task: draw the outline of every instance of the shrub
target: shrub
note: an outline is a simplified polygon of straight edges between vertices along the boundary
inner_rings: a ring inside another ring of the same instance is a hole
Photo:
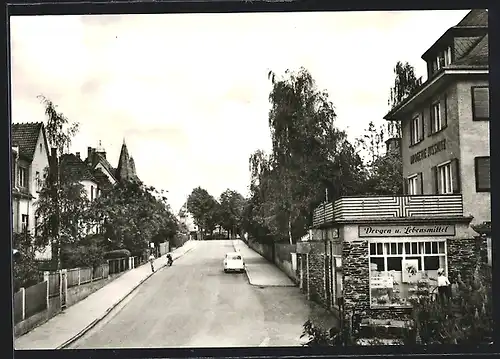
[[[117,249],[119,250],[115,250],[104,253],[104,258],[107,259],[113,259],[126,258],[131,256],[131,252],[129,250],[125,249]]]
[[[96,268],[101,265],[104,261],[104,252],[102,248],[94,244],[92,244],[87,246],[81,245],[74,247],[65,249],[65,257],[64,266],[67,268],[85,267]]]
[[[32,245],[32,237],[28,234],[23,234],[13,233],[13,248],[19,251],[13,260],[13,277],[14,293],[18,291],[22,287],[26,288],[40,282],[41,278],[37,263],[35,259],[34,249]]]
[[[414,304],[413,312],[418,332],[418,341],[422,344],[456,344],[477,345],[491,343],[493,335],[493,328],[491,278],[491,268],[483,267],[478,265],[472,277],[464,280],[459,277],[457,281],[457,290],[452,299],[450,305],[445,306],[424,296],[420,297]]]

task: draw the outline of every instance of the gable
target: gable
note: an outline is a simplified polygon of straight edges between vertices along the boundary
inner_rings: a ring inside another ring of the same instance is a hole
[[[49,159],[49,152],[48,145],[44,129],[44,127],[42,126],[39,133],[38,138],[36,142],[35,147],[33,154],[33,161],[38,161],[47,162],[47,166],[48,165]],[[41,152],[40,150],[41,147]]]
[[[108,169],[100,162],[98,162],[98,163],[95,167],[95,169],[98,169],[102,171],[108,178],[111,183],[114,184],[116,183],[116,180],[112,173],[110,173]]]

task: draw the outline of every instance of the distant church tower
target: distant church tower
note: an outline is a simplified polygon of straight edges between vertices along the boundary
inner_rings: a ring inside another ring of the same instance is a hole
[[[136,173],[135,165],[134,160],[130,157],[124,138],[119,159],[118,165],[116,171],[116,176],[119,181],[131,181],[138,180]]]

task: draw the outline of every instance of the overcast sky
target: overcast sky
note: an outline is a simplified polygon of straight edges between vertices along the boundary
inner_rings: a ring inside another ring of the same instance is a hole
[[[147,184],[169,191],[169,202],[177,212],[193,188],[201,185],[217,198],[227,187],[246,195],[249,182],[248,159],[253,150],[271,148],[268,121],[270,83],[266,76],[270,69],[279,74],[303,66],[309,70],[320,88],[329,92],[338,114],[337,125],[348,132],[350,139],[360,135],[370,120],[380,123],[388,108],[387,102],[389,90],[394,80],[393,67],[398,60],[407,61],[414,65],[418,76],[425,76],[425,63],[420,57],[448,28],[458,23],[469,11],[415,11],[411,12],[349,12],[246,14],[208,14],[11,17],[12,119],[13,123],[44,121],[44,110],[36,96],[42,94],[50,98],[69,119],[80,123],[81,129],[74,141],[72,150],[86,156],[88,146],[95,147],[101,139],[111,165],[116,166],[124,137],[130,153],[134,158],[139,177]]]

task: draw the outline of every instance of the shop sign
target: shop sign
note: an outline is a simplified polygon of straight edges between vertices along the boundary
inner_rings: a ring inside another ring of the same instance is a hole
[[[455,236],[455,225],[370,225],[368,226],[358,226],[359,237],[407,237],[430,236]]]
[[[393,277],[389,276],[380,276],[378,277],[371,277],[370,282],[370,286],[372,289],[385,288],[393,288],[394,282],[394,281]]]
[[[444,140],[439,141],[420,151],[410,156],[410,164],[416,163],[419,162],[424,159],[442,151],[446,150],[446,139],[442,139]]]

